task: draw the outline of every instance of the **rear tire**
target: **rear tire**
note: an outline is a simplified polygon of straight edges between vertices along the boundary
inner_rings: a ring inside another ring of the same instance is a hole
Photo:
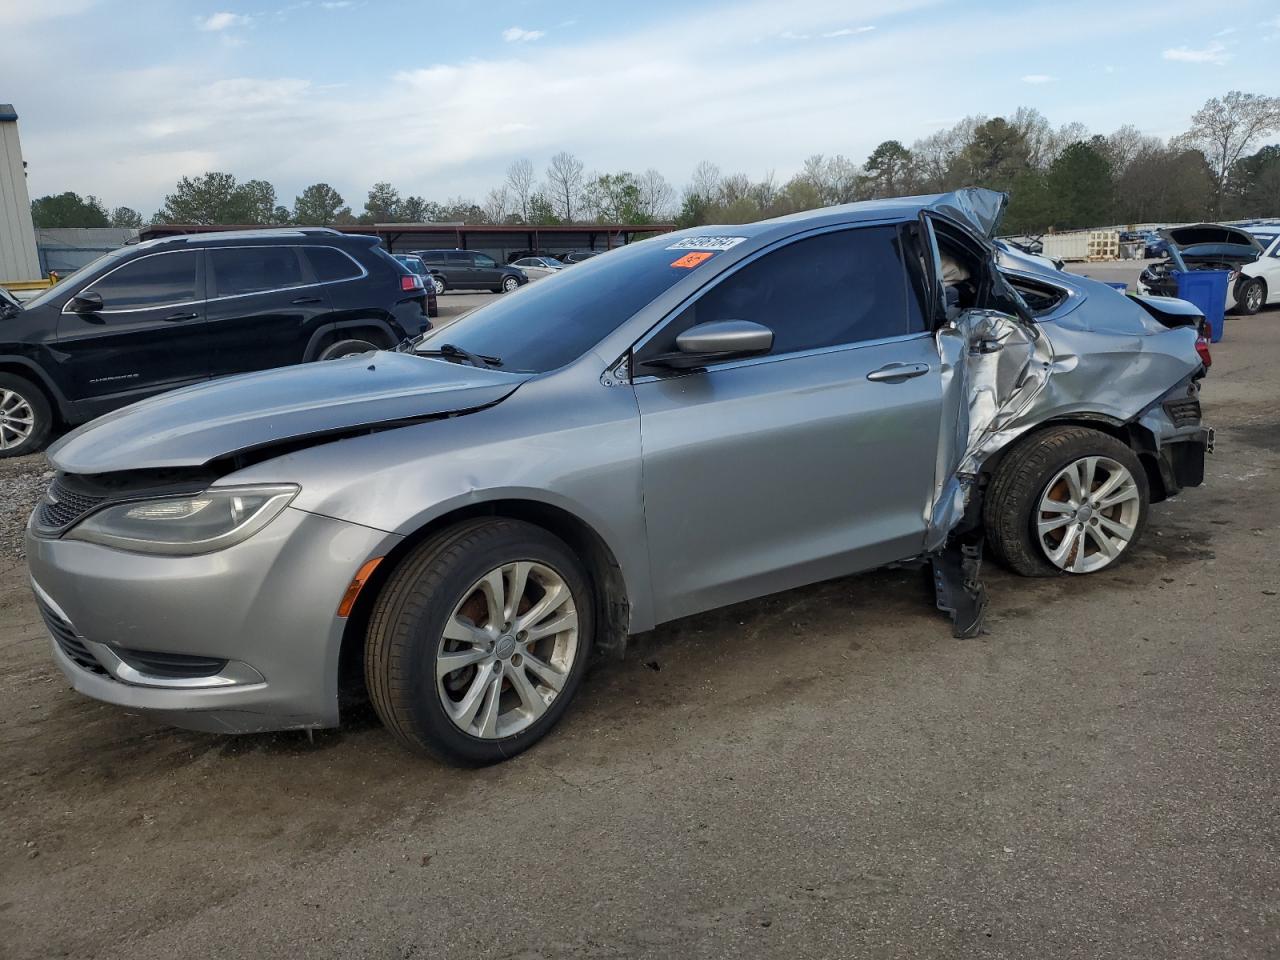
[[[13,374],[0,373],[0,458],[16,457],[34,453],[43,448],[52,429],[53,417],[51,406],[43,391],[31,381]]]
[[[1265,282],[1258,278],[1254,278],[1241,283],[1237,286],[1235,313],[1248,316],[1256,314],[1265,305],[1267,297]]]
[[[540,527],[516,520],[486,518],[458,524],[424,541],[401,561],[379,593],[371,615],[365,651],[365,676],[372,704],[385,726],[406,747],[452,764],[479,765],[502,761],[524,750],[546,735],[563,716],[582,682],[593,641],[593,599],[587,575],[574,553],[561,541]]]
[[[1150,506],[1149,480],[1136,454],[1125,444],[1105,433],[1084,427],[1066,426],[1043,430],[1022,441],[1000,464],[985,496],[984,519],[988,544],[995,559],[1022,576],[1035,577],[1099,572],[1110,567],[1129,553],[1144,531]]]
[[[448,288],[446,280],[441,276],[432,274],[432,279],[437,296],[442,295]]]
[[[361,339],[347,339],[337,341],[322,350],[316,359],[320,361],[332,360],[340,358],[378,350],[378,346],[370,341]]]

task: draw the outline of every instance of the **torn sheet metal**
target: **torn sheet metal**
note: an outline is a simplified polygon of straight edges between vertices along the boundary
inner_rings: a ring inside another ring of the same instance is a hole
[[[1008,202],[1008,194],[982,188],[968,187],[939,196],[929,207],[963,224],[969,225],[975,232],[989,240],[993,239]]]
[[[963,519],[975,479],[987,459],[1037,425],[1054,418],[1101,415],[1121,424],[1138,420],[1159,439],[1168,439],[1173,426],[1162,411],[1150,411],[1152,403],[1199,367],[1192,327],[1167,328],[1154,320],[1143,308],[1123,297],[1093,296],[1059,319],[1033,324],[991,310],[968,310],[935,334],[942,374],[944,423],[955,425],[939,442],[933,501],[927,509],[926,552],[939,549]]]
[[[993,436],[1002,434],[1024,417],[1047,382],[1053,361],[1051,344],[1038,328],[993,310],[967,310],[935,336],[941,361],[944,423],[955,425],[940,441],[935,484],[935,497],[930,513],[925,551],[937,549],[963,517],[970,487]]]

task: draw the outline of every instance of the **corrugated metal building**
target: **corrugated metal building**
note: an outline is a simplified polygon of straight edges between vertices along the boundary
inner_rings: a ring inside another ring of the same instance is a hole
[[[37,253],[28,191],[17,126],[18,116],[12,104],[0,104],[0,280],[18,281],[39,279],[41,275]]]

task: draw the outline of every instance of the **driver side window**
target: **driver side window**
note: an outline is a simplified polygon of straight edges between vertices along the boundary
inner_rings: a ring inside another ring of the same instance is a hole
[[[877,226],[836,231],[801,239],[752,261],[702,294],[645,349],[645,353],[673,350],[676,335],[697,324],[720,320],[747,320],[767,326],[774,334],[772,356],[905,335],[924,328],[916,319],[920,311],[918,301],[910,300],[899,232],[897,226]]]
[[[92,284],[82,292],[99,294],[103,298],[104,312],[155,308],[192,302],[201,298],[197,293],[197,273],[199,254],[192,250],[144,256],[123,265]]]

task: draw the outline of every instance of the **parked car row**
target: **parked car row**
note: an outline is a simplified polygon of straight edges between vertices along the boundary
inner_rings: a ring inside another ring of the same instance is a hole
[[[112,251],[23,305],[0,301],[0,458],[40,450],[55,424],[76,425],[158,393],[229,375],[389,348],[430,329],[431,294],[420,277],[383,250],[377,237],[344,234],[321,227],[283,230],[212,233],[157,239]]]

